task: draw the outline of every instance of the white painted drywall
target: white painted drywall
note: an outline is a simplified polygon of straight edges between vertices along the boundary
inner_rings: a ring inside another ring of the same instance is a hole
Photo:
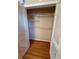
[[[37,40],[50,42],[52,31],[52,26],[53,20],[53,16],[31,16],[34,18],[29,19],[29,30],[30,34],[29,32],[30,36],[30,40],[31,39]]]
[[[19,59],[22,59],[23,56],[29,47],[30,43],[29,45],[29,35],[28,26],[27,17],[26,16],[28,15],[25,14],[26,12],[22,5],[19,3],[18,6],[18,51],[19,57],[18,55]]]
[[[18,0],[19,3],[22,4],[25,2],[22,0]]]

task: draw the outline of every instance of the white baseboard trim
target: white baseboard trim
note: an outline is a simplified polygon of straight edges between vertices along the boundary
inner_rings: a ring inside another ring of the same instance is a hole
[[[49,40],[41,39],[29,39],[31,40],[35,40],[39,41],[50,42]]]

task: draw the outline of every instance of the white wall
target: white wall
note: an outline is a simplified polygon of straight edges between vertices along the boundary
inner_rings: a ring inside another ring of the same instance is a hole
[[[19,3],[23,4],[24,3],[23,0],[18,0]]]
[[[45,17],[44,15],[44,17],[40,16],[35,16],[34,19],[29,20],[29,24],[30,32],[30,39],[38,39],[42,41],[46,41],[50,42],[52,29],[53,17],[54,16],[49,16]],[[38,21],[40,22],[37,22]]]
[[[25,12],[25,11],[22,5],[21,6],[19,2],[18,9],[18,46],[19,52],[18,50],[19,58],[20,59],[22,59],[22,57],[25,53],[29,47],[29,35],[28,28],[27,17],[26,16],[28,15],[24,14]]]

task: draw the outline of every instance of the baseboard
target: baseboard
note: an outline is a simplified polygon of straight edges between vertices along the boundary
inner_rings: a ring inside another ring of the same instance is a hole
[[[42,41],[47,42],[51,42],[49,40],[41,39],[29,39],[31,40]]]

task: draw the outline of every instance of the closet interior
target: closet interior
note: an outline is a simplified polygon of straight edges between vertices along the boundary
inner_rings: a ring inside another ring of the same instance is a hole
[[[46,7],[31,8],[28,8],[26,9],[27,13],[28,24],[29,30],[29,34],[30,46],[27,52],[24,56],[23,59],[50,59],[50,45],[52,36],[53,26],[54,20],[55,10],[55,6],[48,6]]]
[[[41,41],[50,42],[51,40],[52,33],[53,27],[54,18],[55,12],[55,6],[48,6],[46,7],[31,8],[28,8],[27,11],[28,24],[30,25],[28,25],[29,29],[29,39],[32,40],[36,40]]]

